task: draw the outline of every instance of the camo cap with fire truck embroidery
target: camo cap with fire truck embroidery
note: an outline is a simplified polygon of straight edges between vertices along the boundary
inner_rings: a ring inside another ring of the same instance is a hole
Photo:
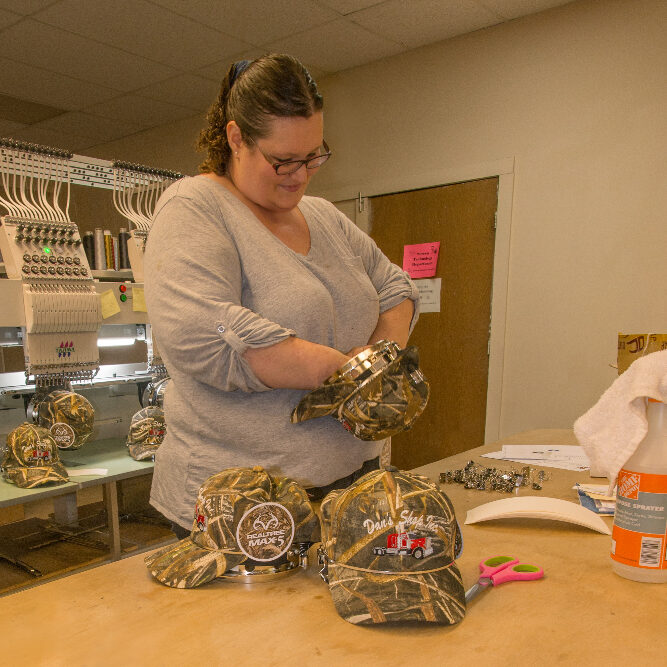
[[[260,466],[252,468],[230,468],[212,476],[199,488],[191,534],[188,538],[154,552],[145,558],[145,562],[152,575],[163,584],[176,588],[192,588],[206,583],[248,560],[258,564],[268,564],[281,558],[290,548],[293,543],[311,543],[318,521],[305,490],[293,480],[283,477],[273,477]]]
[[[57,445],[51,433],[45,428],[26,422],[16,428],[8,434],[7,441],[1,466],[6,479],[22,488],[31,488],[52,482],[61,483],[69,481],[68,473],[59,459]]]
[[[392,468],[369,473],[344,490],[331,491],[321,504],[322,534],[320,561],[323,566],[322,575],[329,587],[336,610],[346,620],[354,624],[371,624],[397,622],[430,622],[448,625],[458,623],[465,616],[465,593],[460,573],[454,562],[462,550],[462,538],[451,501],[427,478]]]
[[[155,406],[148,406],[135,413],[132,418],[126,443],[130,455],[136,460],[143,460],[152,457],[161,445],[166,433],[166,424],[162,408]]]

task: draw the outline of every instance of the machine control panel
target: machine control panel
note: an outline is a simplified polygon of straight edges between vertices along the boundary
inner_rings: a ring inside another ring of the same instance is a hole
[[[74,222],[55,222],[34,220],[4,216],[0,223],[0,245],[8,276],[12,278],[58,280],[91,280],[90,268],[83,250],[77,226]]]

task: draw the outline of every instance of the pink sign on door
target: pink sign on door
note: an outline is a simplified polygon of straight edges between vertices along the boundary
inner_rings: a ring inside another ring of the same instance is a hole
[[[403,270],[409,274],[412,279],[426,278],[435,276],[439,251],[440,242],[433,242],[431,243],[425,243],[409,245],[404,245]]]

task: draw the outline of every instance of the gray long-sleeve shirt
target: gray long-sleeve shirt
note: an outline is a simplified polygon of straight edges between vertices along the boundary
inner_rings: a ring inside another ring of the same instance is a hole
[[[242,356],[249,347],[264,347],[294,336],[344,351],[367,344],[381,313],[410,297],[415,303],[414,325],[418,315],[418,291],[406,274],[383,255],[372,240],[326,200],[305,196],[299,205],[310,229],[311,247],[307,255],[295,253],[271,233],[248,208],[220,184],[204,176],[185,178],[171,186],[159,200],[145,253],[145,297],[156,340],[172,380],[165,394],[166,437],[157,454],[151,497],[152,504],[169,518],[189,528],[198,487],[211,475],[229,467],[262,465],[270,472],[291,477],[305,486],[324,486],[358,469],[363,462],[378,455],[383,443],[358,441],[330,416],[291,425],[290,413],[306,391],[265,387]]]

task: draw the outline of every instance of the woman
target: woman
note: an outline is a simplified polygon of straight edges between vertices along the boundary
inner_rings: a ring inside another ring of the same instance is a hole
[[[308,72],[296,59],[286,55],[271,55],[231,66],[198,144],[209,153],[199,176],[182,179],[167,190],[158,203],[146,250],[145,290],[150,319],[171,379],[165,398],[167,434],[157,456],[150,502],[171,520],[189,531],[197,489],[207,477],[228,467],[261,465],[270,472],[292,477],[319,498],[331,488],[348,485],[358,475],[376,467],[383,442],[363,442],[354,438],[334,419],[322,418],[291,425],[289,414],[306,392],[316,387],[355,354],[379,339],[391,339],[404,346],[417,316],[418,292],[407,276],[381,253],[375,244],[329,202],[304,195],[309,180],[331,155],[323,136],[322,98]]]

